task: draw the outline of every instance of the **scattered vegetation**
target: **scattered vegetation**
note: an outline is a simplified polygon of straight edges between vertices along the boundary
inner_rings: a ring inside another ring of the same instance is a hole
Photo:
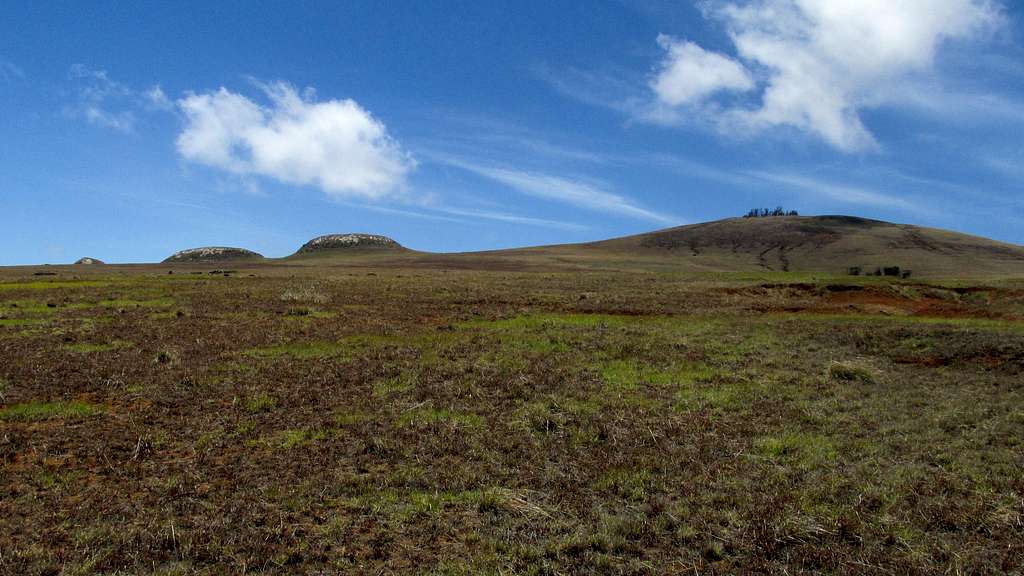
[[[1024,564],[1022,485],[1024,330],[1020,281],[892,283],[871,277],[764,274],[717,274],[450,270],[335,267],[259,271],[242,268],[232,277],[141,268],[89,285],[1,290],[0,313],[7,319],[39,321],[30,332],[15,324],[0,327],[0,404],[0,574],[416,573],[431,574],[857,574],[1012,573]],[[308,286],[334,297],[288,296]]]

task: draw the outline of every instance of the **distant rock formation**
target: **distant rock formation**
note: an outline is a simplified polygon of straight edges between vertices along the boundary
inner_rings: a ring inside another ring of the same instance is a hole
[[[401,244],[386,236],[354,233],[335,234],[320,236],[309,241],[298,250],[297,254],[307,254],[330,250],[367,248],[374,249],[402,249]]]
[[[102,265],[106,263],[101,260],[89,257],[83,257],[75,262],[76,265]]]
[[[263,255],[242,248],[226,247],[201,247],[197,248],[188,249],[177,252],[163,261],[163,263],[204,262],[218,262],[263,259]]]

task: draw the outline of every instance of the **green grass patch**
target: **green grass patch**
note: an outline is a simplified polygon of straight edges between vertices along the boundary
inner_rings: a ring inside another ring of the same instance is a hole
[[[254,414],[271,411],[277,407],[277,399],[265,393],[260,393],[245,400],[244,404],[244,408],[249,414]]]
[[[0,318],[0,327],[16,327],[35,326],[47,324],[48,320],[36,318]]]
[[[349,426],[367,422],[373,419],[372,415],[362,412],[348,412],[344,413],[334,414],[333,421],[336,426]]]
[[[77,288],[100,287],[108,286],[112,284],[111,282],[101,281],[66,281],[56,280],[54,281],[5,282],[0,283],[0,291],[11,290],[41,290],[67,288],[72,289]]]
[[[669,386],[691,384],[697,382],[706,382],[715,379],[719,372],[714,368],[705,364],[697,363],[689,363],[676,365],[666,368],[658,368],[644,365],[638,362],[630,360],[615,360],[605,363],[601,368],[601,376],[605,383],[612,388],[629,390],[634,389],[642,385],[663,386]]]
[[[646,502],[653,483],[651,473],[647,470],[629,470],[617,469],[609,472],[604,475],[594,484],[594,488],[601,491],[611,491],[620,497],[633,502]]]
[[[66,350],[76,353],[93,353],[111,351],[131,347],[133,343],[122,341],[114,341],[109,343],[82,343],[68,344],[62,347]]]
[[[115,299],[103,300],[98,303],[98,306],[110,308],[161,308],[174,306],[176,302],[173,298],[165,297],[157,298],[144,300],[128,299]]]
[[[293,449],[319,441],[324,440],[330,437],[330,432],[327,430],[311,428],[305,429],[295,429],[283,430],[250,442],[251,445],[262,445],[277,449],[288,450]]]
[[[315,341],[311,342],[295,342],[278,344],[273,346],[252,349],[245,352],[246,355],[259,358],[273,358],[288,357],[296,359],[307,359],[333,357],[346,355],[352,352],[353,348],[350,344],[343,342]]]
[[[676,410],[683,411],[699,410],[706,408],[719,411],[734,411],[749,408],[755,398],[755,388],[752,384],[744,382],[724,382],[715,384],[705,384],[683,387],[676,393]]]
[[[498,488],[485,488],[469,490],[406,491],[393,489],[376,490],[348,500],[349,505],[368,510],[376,516],[385,518],[394,523],[406,522],[419,517],[428,517],[441,515],[448,511],[474,509],[479,511],[498,510],[529,512],[529,503],[511,491]]]
[[[754,447],[761,454],[772,459],[785,460],[793,460],[809,466],[815,466],[827,464],[837,460],[838,452],[830,439],[822,435],[799,432],[789,432],[781,435],[774,435],[764,436],[755,440]]]
[[[377,381],[373,387],[373,394],[376,396],[389,396],[393,394],[397,394],[409,391],[414,388],[414,382],[408,377],[403,375],[389,378]]]
[[[863,365],[853,362],[843,362],[833,361],[828,365],[827,374],[832,378],[836,380],[850,382],[874,383],[876,379],[874,371]]]
[[[598,415],[601,409],[601,403],[597,400],[582,400],[574,398],[556,396],[545,399],[527,403],[517,410],[514,415],[517,421],[521,422],[530,432],[543,435],[558,434],[565,430],[578,435],[582,434],[583,424],[589,422]]]
[[[864,324],[925,325],[933,325],[946,326],[952,328],[1007,332],[1024,332],[1024,321],[1009,319],[965,317],[959,318],[919,316],[896,316],[859,314],[855,315],[833,314],[822,314],[806,312],[777,316],[790,321],[808,320],[818,322],[843,324],[847,325],[860,323]]]
[[[398,420],[399,427],[416,426],[427,426],[438,423],[450,424],[458,427],[477,428],[483,426],[485,419],[475,414],[455,412],[446,409],[428,408],[420,408],[403,413]]]
[[[32,402],[16,404],[0,410],[0,420],[15,421],[40,421],[52,419],[76,419],[89,417],[99,414],[100,410],[94,405],[80,401],[56,401],[52,402]]]
[[[48,302],[36,300],[17,300],[4,302],[2,306],[9,309],[9,312],[22,315],[42,315],[47,316],[55,314],[62,310],[80,309],[87,308],[88,304],[78,303],[63,303],[59,304],[52,302]]]

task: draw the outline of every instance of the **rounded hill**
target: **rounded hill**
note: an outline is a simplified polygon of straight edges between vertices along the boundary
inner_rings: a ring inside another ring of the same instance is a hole
[[[673,228],[583,245],[586,251],[617,253],[628,252],[642,258],[671,257],[672,262],[703,270],[766,270],[871,274],[884,268],[910,270],[916,275],[1008,275],[1024,273],[1024,247],[951,231],[848,216],[770,216],[749,218],[734,218]]]
[[[162,263],[186,263],[219,262],[258,260],[263,259],[262,255],[246,249],[231,247],[200,247],[180,251],[165,259]]]
[[[307,242],[299,248],[295,255],[311,255],[329,253],[335,253],[341,251],[364,251],[368,250],[377,251],[385,250],[400,251],[405,250],[398,242],[386,236],[380,235],[357,233],[347,233],[343,234],[330,234],[317,237]]]

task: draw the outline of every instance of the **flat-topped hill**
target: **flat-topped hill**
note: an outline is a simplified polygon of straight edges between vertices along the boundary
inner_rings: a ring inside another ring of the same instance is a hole
[[[307,242],[296,251],[295,256],[328,253],[339,251],[385,250],[400,251],[405,250],[398,242],[386,236],[360,233],[347,233],[343,234],[332,234],[320,236]]]
[[[98,259],[93,258],[89,257],[83,257],[78,260],[73,264],[78,265],[102,265],[106,263]]]
[[[264,259],[261,254],[246,249],[233,247],[200,247],[179,251],[174,254],[163,261],[165,263],[186,263],[240,261]]]

